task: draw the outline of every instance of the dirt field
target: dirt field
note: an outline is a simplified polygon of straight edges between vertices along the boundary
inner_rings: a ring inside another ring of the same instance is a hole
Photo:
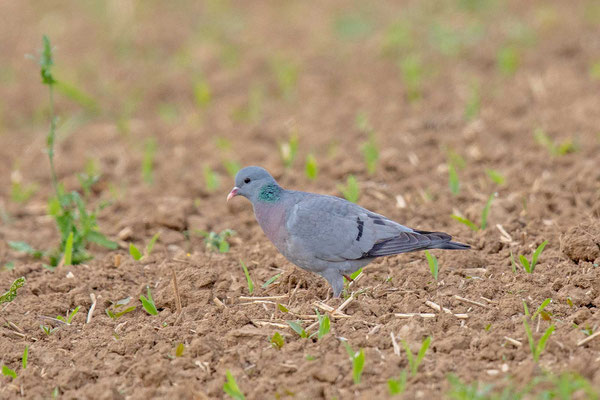
[[[0,2],[0,295],[21,275],[27,279],[14,301],[0,305],[0,363],[16,371],[17,379],[0,375],[0,398],[189,399],[227,398],[223,389],[228,369],[247,399],[389,398],[388,379],[397,379],[409,365],[401,339],[416,353],[427,336],[433,339],[415,376],[409,374],[402,398],[498,398],[557,398],[560,389],[571,399],[597,398],[600,384],[600,228],[600,8],[596,1],[383,1],[369,6],[361,2],[232,1],[170,2],[116,0],[104,2]],[[355,294],[340,314],[331,314],[331,331],[320,340],[300,338],[285,322],[299,320],[305,328],[314,323],[321,301],[336,309],[345,299],[333,299],[327,282],[288,263],[264,236],[246,199],[224,200],[233,183],[224,162],[267,167],[284,187],[341,196],[339,186],[351,173],[359,180],[361,205],[413,228],[444,231],[474,248],[464,252],[432,251],[439,261],[439,280],[433,279],[423,252],[390,257],[373,262],[347,291]],[[40,81],[38,64],[24,55],[38,56],[46,33],[55,47],[55,78],[67,84],[55,93],[59,125],[56,159],[57,176],[68,189],[81,190],[76,173],[95,170],[101,177],[86,198],[91,208],[108,201],[97,217],[101,231],[121,246],[116,252],[91,245],[94,259],[80,265],[43,268],[44,262],[11,249],[7,241],[25,241],[36,249],[55,249],[61,239],[46,206],[53,193],[45,147],[49,121],[48,90]],[[536,343],[551,325],[555,328],[536,364],[525,331],[523,301],[533,313],[547,298],[552,302],[530,323]],[[236,231],[227,254],[208,250],[198,230],[219,232],[228,228]],[[353,382],[353,368],[341,337],[355,350],[364,349],[365,361],[360,384]],[[450,217],[457,213],[479,224],[486,201],[495,192],[486,229],[476,231]],[[375,172],[369,175],[361,149],[372,136],[380,153]],[[299,152],[291,168],[284,168],[279,147],[297,135]],[[157,232],[161,234],[152,253],[136,262],[128,252],[129,242],[142,249]],[[114,320],[104,309],[127,296],[136,309]],[[524,272],[517,255],[528,257],[547,239],[533,274]],[[150,286],[159,314],[147,315],[138,298]],[[308,153],[316,158],[320,172],[313,181],[304,172]],[[48,320],[80,306],[70,326]],[[460,185],[458,195],[451,192],[449,168],[456,168]],[[256,289],[251,295],[239,260],[246,264]],[[269,342],[278,331],[286,342],[280,350]],[[182,310],[179,314],[172,276],[176,275]],[[93,293],[97,301],[90,323],[86,323]],[[20,357],[29,345],[28,366],[23,371]],[[450,315],[430,308],[428,301],[449,309]],[[207,168],[215,172],[217,182],[207,182]],[[47,336],[39,325],[59,327]],[[280,277],[264,289],[261,285],[278,273]],[[433,313],[433,318],[401,315]],[[510,253],[516,257],[517,271],[513,272]],[[392,333],[401,347],[394,350]]]

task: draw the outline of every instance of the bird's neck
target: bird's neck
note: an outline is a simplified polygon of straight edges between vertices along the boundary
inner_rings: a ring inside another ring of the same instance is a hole
[[[272,203],[276,202],[281,199],[281,194],[283,189],[275,183],[268,183],[261,187],[257,199],[258,202],[267,203]]]

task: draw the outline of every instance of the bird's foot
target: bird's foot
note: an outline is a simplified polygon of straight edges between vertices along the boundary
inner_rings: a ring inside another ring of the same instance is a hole
[[[354,282],[354,278],[353,280],[349,275],[343,274],[343,277],[346,278],[347,281],[350,282]]]

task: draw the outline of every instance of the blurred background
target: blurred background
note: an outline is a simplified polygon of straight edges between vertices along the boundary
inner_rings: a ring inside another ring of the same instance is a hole
[[[101,173],[105,187],[115,192],[163,190],[194,198],[227,191],[238,165],[263,164],[280,177],[286,170],[282,154],[291,145],[298,150],[287,183],[293,184],[302,177],[308,155],[313,156],[324,175],[337,181],[351,172],[379,182],[401,179],[409,182],[416,171],[435,170],[440,174],[439,188],[446,186],[444,163],[450,149],[481,168],[505,163],[504,174],[518,174],[533,160],[549,158],[537,149],[544,140],[573,149],[597,143],[600,77],[600,4],[596,1],[505,1],[499,0],[381,1],[368,5],[360,1],[305,2],[299,1],[109,1],[0,2],[0,88],[1,194],[6,198],[15,180],[32,187],[32,197],[41,196],[50,181],[43,152],[48,124],[48,93],[40,81],[38,63],[43,33],[49,36],[55,51],[56,100],[59,123],[57,166],[61,178],[74,180],[75,172]],[[363,146],[370,141],[378,148],[378,173],[367,174]],[[309,188],[335,192],[335,185],[328,179],[304,182]],[[414,183],[433,194],[437,189]]]

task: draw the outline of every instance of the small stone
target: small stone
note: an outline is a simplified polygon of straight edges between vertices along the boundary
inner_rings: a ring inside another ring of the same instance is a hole
[[[71,278],[75,278],[74,274],[70,271],[69,271],[66,276],[66,278],[73,279]]]

